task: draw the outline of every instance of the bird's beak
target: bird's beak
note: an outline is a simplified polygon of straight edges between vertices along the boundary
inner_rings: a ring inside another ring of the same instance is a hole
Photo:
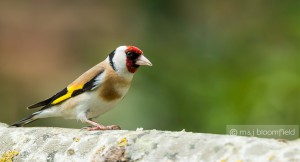
[[[152,63],[143,55],[142,55],[136,60],[135,64],[138,65],[143,65],[152,66]]]

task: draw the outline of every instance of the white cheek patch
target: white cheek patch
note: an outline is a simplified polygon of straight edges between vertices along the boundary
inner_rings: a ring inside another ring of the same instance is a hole
[[[128,48],[125,46],[121,46],[117,48],[115,52],[114,58],[113,59],[114,65],[117,71],[120,71],[127,70],[126,67],[126,57],[125,50]]]

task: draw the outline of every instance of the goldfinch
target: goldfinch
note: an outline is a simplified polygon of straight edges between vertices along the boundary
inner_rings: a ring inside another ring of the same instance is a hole
[[[113,108],[118,103],[119,103],[126,94],[130,86],[134,74],[140,66],[144,65],[148,66],[152,66],[152,63],[145,57],[140,49],[134,46],[120,46],[110,53],[107,58],[84,73],[65,88],[51,97],[28,107],[28,109],[37,108],[41,108],[40,110],[25,118],[11,125],[14,126],[19,127],[41,118],[56,117],[63,117],[67,119],[78,119],[93,126],[88,130],[109,130],[120,129],[118,125],[104,126],[91,120]]]

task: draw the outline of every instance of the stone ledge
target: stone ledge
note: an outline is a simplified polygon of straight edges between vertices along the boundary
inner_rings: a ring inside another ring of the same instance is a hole
[[[248,137],[209,134],[185,132],[175,132],[151,130],[145,130],[129,131],[125,130],[115,131],[89,131],[76,129],[56,128],[51,127],[15,128],[9,128],[4,124],[0,124],[0,162],[12,160],[17,162],[28,161],[45,161],[49,162],[56,161],[149,161],[181,161],[185,162],[189,161],[206,162],[248,162],[246,161],[267,162],[300,161],[300,140],[289,141]]]

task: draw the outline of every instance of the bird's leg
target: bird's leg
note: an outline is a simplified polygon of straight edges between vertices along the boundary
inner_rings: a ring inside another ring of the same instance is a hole
[[[106,126],[99,124],[89,119],[88,118],[85,122],[94,126],[95,127],[86,128],[90,131],[97,130],[118,130],[122,129],[120,127],[116,125]]]

